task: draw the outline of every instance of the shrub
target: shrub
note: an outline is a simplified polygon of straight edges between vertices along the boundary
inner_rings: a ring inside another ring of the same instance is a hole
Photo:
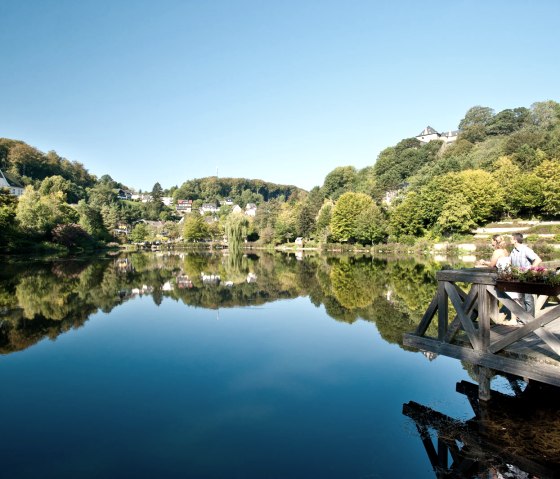
[[[60,224],[53,228],[52,233],[51,232],[53,242],[64,246],[68,248],[82,247],[93,244],[94,240],[91,236],[84,228],[77,224],[72,223],[70,224]]]

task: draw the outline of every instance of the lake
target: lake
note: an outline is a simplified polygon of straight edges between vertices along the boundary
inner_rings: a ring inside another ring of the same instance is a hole
[[[256,478],[434,478],[442,464],[459,477],[551,477],[560,469],[560,427],[556,392],[540,385],[496,376],[491,385],[497,396],[487,404],[479,404],[470,392],[475,383],[471,364],[402,347],[402,334],[415,329],[436,289],[435,273],[441,265],[409,259],[398,261],[360,257],[257,253],[248,255],[176,253],[156,252],[83,259],[42,261],[3,260],[0,275],[0,407],[4,435],[0,452],[3,478],[107,477]]]

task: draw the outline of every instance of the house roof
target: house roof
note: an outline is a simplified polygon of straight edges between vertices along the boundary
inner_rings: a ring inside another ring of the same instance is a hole
[[[16,180],[13,176],[8,173],[3,172],[0,168],[0,174],[11,187],[16,187],[23,188],[23,185]]]
[[[439,134],[437,131],[430,126],[427,126],[421,133],[416,136],[425,136],[433,134]]]
[[[456,136],[460,133],[460,130],[450,130],[450,131],[443,133],[442,134],[442,135],[447,137]]]

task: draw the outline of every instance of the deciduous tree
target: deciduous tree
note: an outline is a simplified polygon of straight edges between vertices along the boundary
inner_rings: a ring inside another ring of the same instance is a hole
[[[194,212],[185,216],[183,231],[183,237],[186,241],[190,242],[194,242],[201,241],[208,238],[209,234],[207,225],[204,219],[200,214]]]
[[[330,223],[330,229],[333,240],[340,242],[364,240],[363,236],[368,236],[370,232],[360,224],[360,220],[364,220],[372,216],[376,216],[375,211],[375,204],[372,198],[365,194],[348,192],[342,195],[338,200],[334,206]]]

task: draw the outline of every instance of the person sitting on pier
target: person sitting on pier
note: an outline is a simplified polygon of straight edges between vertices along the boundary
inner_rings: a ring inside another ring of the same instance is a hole
[[[506,243],[504,239],[501,235],[493,235],[491,243],[494,251],[490,260],[479,260],[476,264],[476,266],[484,266],[493,268],[495,267],[500,268],[504,268],[508,265],[510,260],[509,256],[509,252],[506,248]]]

